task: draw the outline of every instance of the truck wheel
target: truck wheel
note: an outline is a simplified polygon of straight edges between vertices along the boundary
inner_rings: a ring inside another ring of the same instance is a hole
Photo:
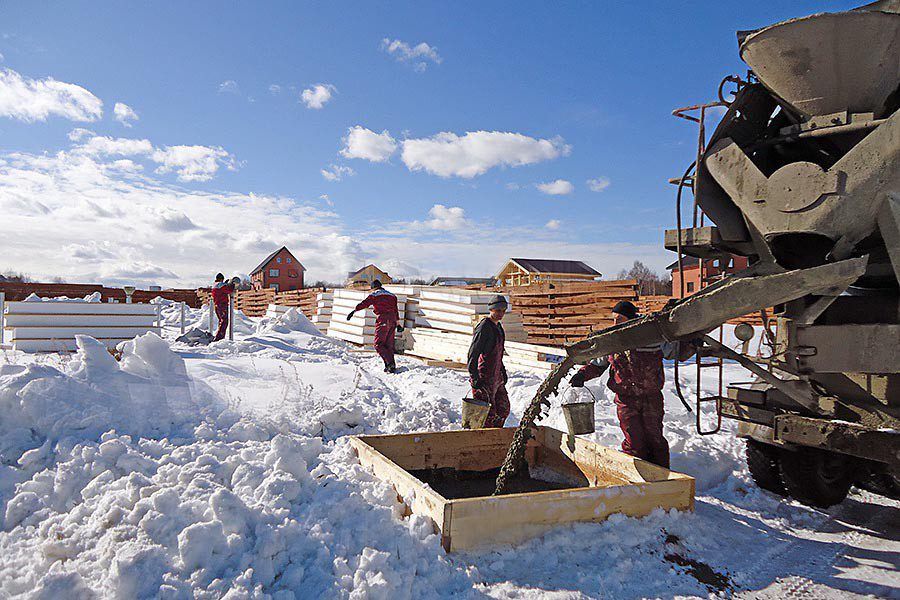
[[[758,487],[782,496],[787,494],[781,479],[780,456],[780,449],[753,439],[747,439],[745,449],[746,462],[751,475]]]
[[[839,503],[846,497],[855,478],[854,460],[844,455],[812,448],[800,448],[795,451],[785,450],[780,455],[782,480],[789,495],[801,503],[821,508],[826,508]]]

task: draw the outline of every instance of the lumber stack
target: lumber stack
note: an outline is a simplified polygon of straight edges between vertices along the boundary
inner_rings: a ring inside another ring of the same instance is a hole
[[[76,349],[75,335],[88,335],[112,348],[119,343],[151,331],[159,334],[158,305],[148,304],[100,303],[80,301],[22,301],[4,303],[2,322],[6,340],[11,342],[13,349],[28,352],[55,352],[72,351]]]
[[[555,284],[542,283],[526,286],[506,288],[515,311],[522,314],[529,341],[547,346],[560,346],[580,340],[594,332],[613,325],[611,309],[620,300],[637,300],[637,282],[633,280],[618,280],[579,283]]]
[[[333,296],[331,312],[332,317],[327,329],[328,336],[359,344],[369,345],[374,343],[375,325],[376,316],[371,308],[356,312],[354,316],[350,321],[346,320],[347,315],[354,310],[355,306],[369,295],[369,290],[342,288],[333,291]],[[406,295],[395,293],[398,301],[399,323],[403,323],[405,311]]]
[[[673,298],[667,295],[649,295],[647,296],[641,296],[634,302],[640,314],[650,314],[661,311],[667,302]]]
[[[322,333],[326,335],[331,319],[334,294],[333,291],[316,293],[316,306],[315,313],[311,320]]]
[[[470,290],[422,288],[418,304],[418,314],[415,320],[415,328],[429,328],[449,332],[463,333],[471,336],[477,326],[489,313],[488,303],[496,293]],[[528,340],[528,334],[525,328],[522,316],[519,312],[508,312],[502,322],[507,340],[524,342]]]
[[[504,362],[508,369],[527,370],[543,376],[548,374],[554,366],[562,361],[566,355],[565,349],[543,346],[528,343],[508,342],[505,345],[505,355]]]
[[[299,308],[302,313],[309,319],[313,318],[316,312],[317,304],[317,297],[321,290],[320,288],[306,288],[306,289],[283,291],[275,294],[275,303],[279,305]]]

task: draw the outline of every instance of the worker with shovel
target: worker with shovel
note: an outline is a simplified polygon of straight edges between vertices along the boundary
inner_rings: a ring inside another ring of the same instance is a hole
[[[580,369],[570,380],[571,387],[583,387],[586,381],[599,377],[609,368],[608,388],[614,392],[618,418],[624,437],[621,448],[623,452],[668,468],[670,463],[668,442],[663,435],[664,404],[662,391],[665,381],[663,366],[664,348],[659,344],[635,349],[592,361]],[[620,301],[612,309],[614,325],[639,317],[635,304],[627,301]]]
[[[501,295],[495,295],[489,304],[489,316],[483,319],[475,329],[469,350],[467,363],[474,399],[488,403],[490,407],[484,426],[487,428],[502,427],[510,411],[510,401],[505,386],[508,376],[502,360],[504,352],[505,336],[501,321],[508,307],[506,299]]]
[[[382,283],[376,279],[371,284],[372,292],[347,315],[347,321],[351,320],[355,312],[371,307],[376,316],[375,331],[375,349],[384,362],[385,366],[384,371],[390,373],[396,373],[395,354],[395,333],[403,330],[402,326],[398,325],[399,316],[397,296],[382,287]]]
[[[212,341],[219,341],[225,338],[229,324],[229,303],[230,297],[235,291],[237,283],[237,277],[227,282],[226,282],[223,273],[218,273],[215,278],[215,282],[211,291],[216,317],[218,321],[218,328]]]

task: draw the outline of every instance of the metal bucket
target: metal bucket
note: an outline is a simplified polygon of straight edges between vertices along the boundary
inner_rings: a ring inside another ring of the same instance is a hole
[[[478,429],[483,428],[490,410],[490,404],[486,402],[470,398],[463,398],[462,405],[462,424],[464,429]]]
[[[595,429],[594,407],[596,403],[593,401],[562,404],[561,406],[566,422],[568,430],[571,435],[577,435],[593,433]]]

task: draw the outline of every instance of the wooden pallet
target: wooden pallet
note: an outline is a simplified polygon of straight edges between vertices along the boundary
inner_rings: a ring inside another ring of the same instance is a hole
[[[516,544],[557,526],[578,521],[602,521],[615,512],[634,517],[646,516],[656,508],[690,510],[694,508],[694,479],[581,438],[577,438],[547,427],[538,427],[528,445],[526,457],[530,467],[552,472],[554,477],[572,487],[547,491],[463,498],[447,498],[409,472],[442,469],[482,472],[498,468],[504,459],[515,430],[511,428],[350,437],[350,441],[362,464],[382,480],[392,484],[410,512],[428,517],[441,537],[444,550],[451,552],[502,544]]]

